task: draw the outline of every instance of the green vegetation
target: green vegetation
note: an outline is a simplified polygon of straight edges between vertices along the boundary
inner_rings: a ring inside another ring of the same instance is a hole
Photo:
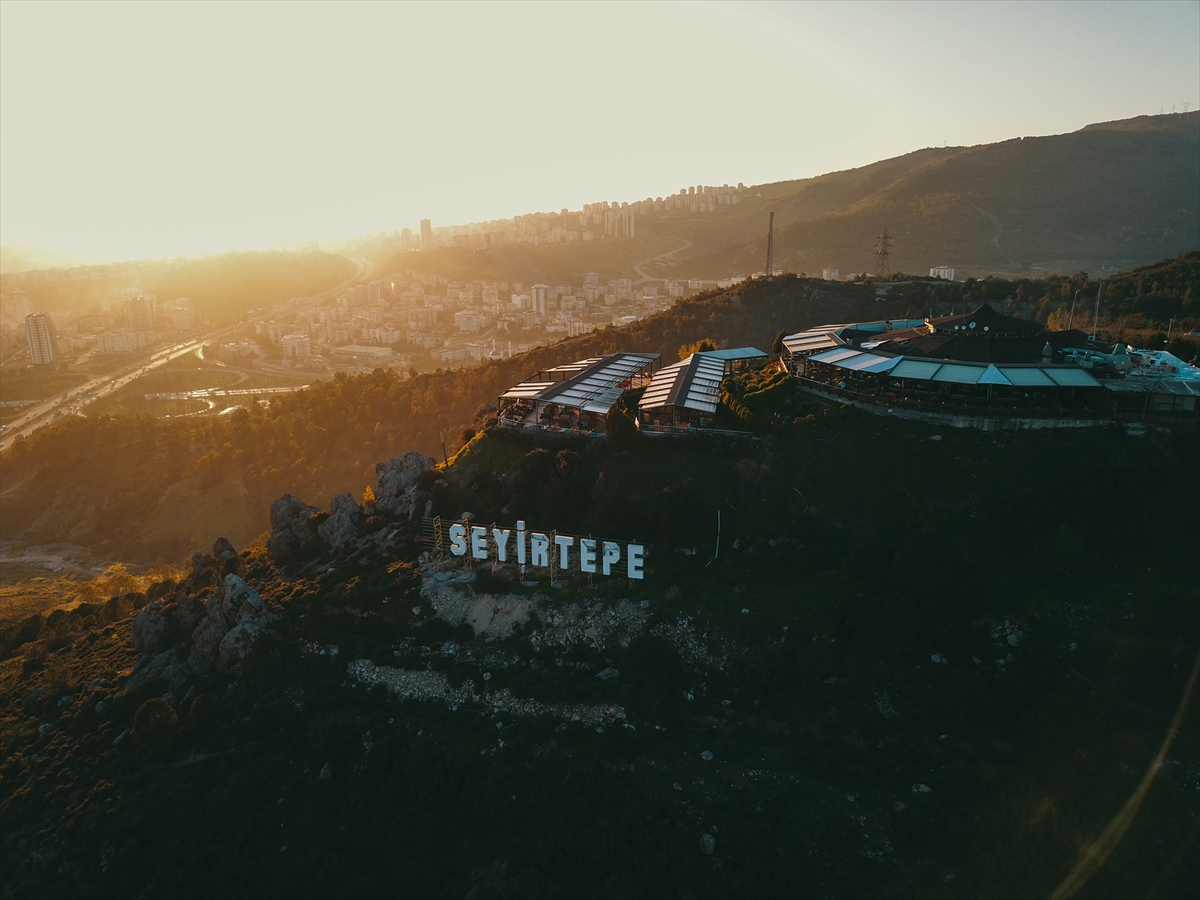
[[[627,644],[533,648],[540,620],[495,643],[427,614],[414,569],[420,523],[368,519],[359,542],[279,572],[256,550],[226,562],[250,582],[281,618],[237,668],[194,676],[186,686],[131,678],[130,614],[158,597],[207,596],[213,575],[205,570],[68,612],[30,618],[0,633],[0,806],[4,896],[130,894],[152,882],[163,894],[500,896],[753,896],[791,894],[802,884],[834,896],[1047,896],[1135,789],[1163,740],[1198,652],[1194,550],[1200,489],[1195,435],[1129,437],[1118,430],[1010,435],[950,432],[854,414],[759,439],[642,440],[626,452],[582,438],[539,441],[505,430],[478,433],[447,468],[423,481],[440,515],[471,509],[479,519],[647,541],[647,581],[575,580],[543,602],[547,617],[580,605],[647,602],[643,632]],[[1190,896],[1200,879],[1189,843],[1200,748],[1196,699],[1125,840],[1085,890],[1089,896]],[[555,716],[524,718],[483,705],[401,700],[346,678],[353,659],[443,673],[452,685],[473,684],[549,703],[619,703],[629,724],[598,729]],[[473,586],[481,592],[536,594],[484,569]],[[1154,500],[1114,510],[1113,497],[1147,496]],[[166,647],[173,660],[187,658],[187,638]]]

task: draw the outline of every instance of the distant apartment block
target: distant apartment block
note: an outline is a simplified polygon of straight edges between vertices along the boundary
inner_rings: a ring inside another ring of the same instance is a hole
[[[170,318],[173,328],[179,332],[190,332],[198,326],[199,318],[190,299],[185,297],[178,297],[168,305],[167,314]]]
[[[825,281],[840,281],[840,270],[835,268],[824,268],[822,271],[822,279]]]
[[[311,341],[308,335],[294,333],[285,335],[281,338],[280,343],[284,357],[286,358],[299,357],[307,357],[311,355]]]
[[[35,365],[41,365],[51,363],[55,358],[53,334],[53,327],[48,315],[44,313],[30,313],[24,319],[27,346],[31,361]]]
[[[955,272],[955,268],[942,265],[933,267],[929,271],[929,277],[950,281],[954,281]]]
[[[143,331],[153,331],[155,327],[154,297],[139,291],[125,291],[124,309],[128,328]]]
[[[331,353],[332,359],[336,364],[360,367],[381,366],[391,361],[393,357],[393,351],[388,347],[351,344],[335,348]]]
[[[420,245],[422,250],[429,250],[433,249],[433,236],[431,222],[429,219],[422,219],[420,222]]]
[[[154,334],[150,331],[127,328],[101,334],[98,339],[97,351],[103,354],[129,354],[154,343]]]

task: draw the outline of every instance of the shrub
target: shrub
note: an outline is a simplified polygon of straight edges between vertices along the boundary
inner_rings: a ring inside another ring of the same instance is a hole
[[[131,735],[139,744],[154,749],[161,749],[169,746],[175,736],[178,725],[178,719],[174,709],[167,701],[161,698],[153,698],[141,704],[135,715]]]

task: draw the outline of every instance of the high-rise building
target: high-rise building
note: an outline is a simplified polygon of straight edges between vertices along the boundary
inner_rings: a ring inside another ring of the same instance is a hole
[[[31,362],[36,365],[52,363],[55,357],[53,333],[53,327],[48,315],[44,313],[31,313],[24,318],[27,344]]]
[[[128,328],[153,331],[155,324],[154,297],[138,293],[126,297],[124,304]]]
[[[421,219],[420,224],[421,250],[429,250],[433,249],[433,239],[431,223],[430,219]]]

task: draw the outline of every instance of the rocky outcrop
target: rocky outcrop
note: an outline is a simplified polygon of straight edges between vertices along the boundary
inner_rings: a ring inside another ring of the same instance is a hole
[[[270,511],[271,535],[267,542],[268,553],[275,564],[280,565],[324,549],[318,530],[321,513],[319,509],[304,502],[294,494],[287,493],[273,503]]]
[[[229,573],[209,598],[206,615],[193,632],[188,664],[194,669],[205,668],[215,662],[220,669],[225,669],[245,656],[269,623],[275,618],[256,591],[236,575]]]
[[[320,538],[331,548],[336,548],[358,539],[358,530],[361,514],[358,504],[350,493],[343,493],[333,498],[330,514],[317,528]]]
[[[186,595],[181,597],[165,597],[152,602],[140,611],[134,618],[132,626],[132,637],[135,647],[140,653],[145,654],[165,645],[182,634],[192,630],[205,615],[206,609],[204,602],[195,596]]]
[[[373,489],[376,499],[376,508],[397,516],[412,517],[417,501],[418,479],[426,471],[434,467],[435,461],[430,457],[415,451],[407,451],[398,456],[376,465],[376,483]]]

